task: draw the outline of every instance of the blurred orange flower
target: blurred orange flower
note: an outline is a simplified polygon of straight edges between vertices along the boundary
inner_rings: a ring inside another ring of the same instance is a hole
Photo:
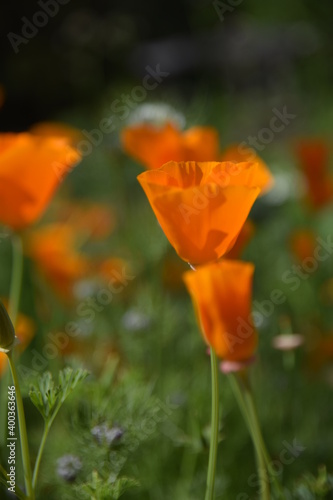
[[[308,139],[300,141],[296,144],[295,151],[299,165],[303,172],[306,179],[309,201],[313,208],[320,208],[333,200],[333,180],[329,170],[329,164],[330,150],[328,145],[325,141],[318,139]]]
[[[164,232],[180,257],[191,264],[201,264],[218,259],[232,248],[253,204],[259,193],[265,181],[255,163],[206,162],[202,163],[190,162],[170,162],[157,170],[144,172],[137,177],[146,194],[154,212]]]
[[[130,126],[122,130],[121,138],[124,150],[135,159],[149,169],[158,169],[164,164],[169,161],[217,161],[219,154],[219,144],[217,131],[211,127],[193,127],[183,132],[170,123],[168,123],[161,127],[145,124]]]
[[[74,230],[81,233],[83,237],[90,238],[96,240],[103,239],[109,235],[114,229],[116,225],[116,215],[112,208],[108,205],[84,201],[79,203],[75,202],[69,202],[61,203],[56,213],[57,220],[71,224]]]
[[[227,260],[199,267],[196,271],[189,271],[184,274],[184,281],[191,296],[203,337],[207,344],[212,347],[220,358],[229,361],[245,361],[252,357],[257,347],[257,334],[251,319],[252,282],[254,270],[254,266],[250,263]]]
[[[19,340],[19,344],[15,348],[15,352],[23,352],[29,344],[33,338],[36,330],[34,322],[30,318],[23,314],[19,314],[17,320],[15,331],[16,335]],[[6,354],[0,352],[0,378],[6,369],[8,363]],[[8,311],[8,300],[2,300],[2,301]]]
[[[73,293],[73,287],[76,282],[81,279],[89,272],[90,266],[89,260],[83,255],[78,252],[76,248],[76,234],[71,225],[63,223],[53,223],[37,229],[30,234],[27,243],[27,253],[35,262],[40,271],[45,278],[54,288],[63,299],[71,300]]]
[[[306,259],[313,256],[317,245],[316,237],[312,230],[308,229],[301,229],[294,231],[290,239],[290,244],[291,250],[294,255],[301,262]]]
[[[124,268],[128,268],[127,262],[123,259],[115,257],[110,257],[101,262],[98,266],[97,271],[100,277],[107,281],[112,280],[116,282],[120,280],[122,276],[123,270]]]
[[[12,134],[0,134],[0,222],[16,230],[21,230],[33,223],[41,216],[61,179],[80,159],[79,153],[68,144],[67,140],[49,137],[45,138],[35,136],[28,133]]]
[[[64,123],[58,122],[39,122],[34,125],[30,128],[30,132],[34,135],[45,137],[54,137],[59,138],[68,139],[71,145],[76,146],[80,140],[84,137],[81,131],[71,126]]]
[[[230,161],[238,163],[241,162],[253,162],[257,163],[258,169],[262,177],[263,181],[263,186],[261,194],[264,194],[272,188],[274,183],[274,179],[271,173],[266,164],[256,153],[252,148],[238,145],[232,145],[223,152],[221,158],[221,162]]]
[[[323,335],[317,340],[312,348],[308,354],[307,365],[309,369],[316,372],[323,368],[326,364],[332,363],[333,359],[333,337],[332,332],[330,335],[324,336]]]

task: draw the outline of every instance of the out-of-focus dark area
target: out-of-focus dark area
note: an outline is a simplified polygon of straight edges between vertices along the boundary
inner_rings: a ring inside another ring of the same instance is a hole
[[[328,0],[319,2],[297,1],[264,2],[260,0],[245,1],[196,1],[186,0],[163,3],[150,1],[104,1],[44,0],[28,2],[21,1],[2,4],[0,20],[1,32],[1,55],[0,82],[4,87],[6,96],[1,115],[1,130],[23,130],[38,121],[63,116],[69,108],[88,109],[101,102],[103,97],[114,99],[121,93],[120,86],[139,84],[147,73],[146,67],[157,68],[169,73],[163,84],[163,93],[176,90],[179,99],[189,102],[200,87],[202,93],[219,93],[231,101],[247,94],[259,102],[263,99],[288,96],[305,106],[311,105],[311,96],[325,95],[332,85],[332,28],[333,4]],[[308,94],[309,100],[302,98]]]

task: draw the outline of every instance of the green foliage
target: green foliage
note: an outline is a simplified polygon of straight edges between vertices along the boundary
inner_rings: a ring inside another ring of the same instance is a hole
[[[31,385],[29,395],[32,402],[38,410],[46,423],[52,422],[60,408],[72,391],[75,389],[79,382],[83,381],[88,375],[88,371],[81,369],[74,370],[71,368],[66,368],[59,372],[58,385],[55,385],[51,372],[46,372],[41,376],[40,376],[36,385]]]
[[[112,482],[103,480],[99,475],[97,471],[93,471],[90,480],[76,488],[76,492],[79,498],[83,500],[118,500],[127,490],[139,485],[137,480],[127,477],[122,477]]]
[[[303,478],[299,482],[295,489],[295,498],[302,500],[333,499],[333,475],[327,473],[326,467],[322,465],[319,469],[317,477],[309,473],[304,474]]]

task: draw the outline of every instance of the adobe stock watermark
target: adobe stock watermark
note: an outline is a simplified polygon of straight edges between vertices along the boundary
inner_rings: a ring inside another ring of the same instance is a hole
[[[121,122],[126,120],[132,111],[147,98],[148,93],[156,89],[171,73],[161,70],[160,64],[157,64],[155,68],[150,67],[149,65],[145,67],[146,73],[142,80],[141,85],[134,86],[129,94],[122,94],[109,105],[112,112],[110,116],[104,117],[100,120],[97,127],[89,131],[85,129],[81,130],[82,135],[86,138],[81,140],[76,146],[82,157],[86,157],[90,155],[95,148],[101,145],[105,135],[108,135],[117,130],[116,120]],[[53,162],[52,166],[61,182],[65,175],[64,169],[68,173],[63,164],[59,162]],[[70,160],[70,156],[64,161]]]
[[[269,473],[267,476],[264,471],[260,470],[256,473],[250,475],[247,482],[248,486],[255,488],[259,488],[255,493],[259,495],[261,491],[260,487],[262,479],[266,479],[266,481],[271,482],[274,480],[273,477],[277,477],[281,475],[286,465],[291,465],[307,448],[300,444],[299,444],[295,438],[291,444],[286,441],[282,441],[283,448],[279,454],[277,459],[271,461],[269,465]],[[251,500],[251,498],[248,494],[243,492],[237,495],[236,500]]]
[[[274,139],[276,135],[284,131],[287,126],[298,116],[288,112],[286,104],[280,112],[276,107],[272,109],[273,116],[270,118],[268,126],[260,129],[256,136],[249,135],[246,140],[241,142],[238,147],[238,151],[242,154],[246,154],[247,156],[246,161],[250,161],[254,160],[256,156],[255,151],[262,152],[268,144],[270,144]],[[255,150],[249,156],[249,146],[251,146],[250,150]]]
[[[21,45],[25,45],[38,34],[39,30],[47,25],[50,19],[56,16],[60,10],[60,6],[68,4],[70,0],[38,0],[37,5],[42,9],[35,12],[30,21],[25,15],[21,19],[23,24],[21,28],[20,34],[8,32],[7,37],[16,55],[17,54]]]
[[[225,1],[215,0],[212,3],[212,4],[221,22],[223,22],[225,18],[226,17],[224,17],[226,13],[231,13],[245,0],[229,0]]]
[[[220,194],[220,189],[228,186],[231,181],[232,177],[236,176],[242,172],[236,163],[226,171],[220,172],[212,172],[210,176],[211,183],[215,184],[215,186],[208,184],[199,189],[198,187],[192,188],[193,196],[190,204],[180,203],[178,208],[186,224],[190,224],[190,218],[197,215],[209,205],[211,199],[215,198]],[[267,145],[273,141],[277,133],[281,133],[296,117],[296,115],[289,113],[286,106],[283,107],[281,112],[276,108],[272,109],[273,115],[269,121],[269,126],[260,129],[256,136],[249,135],[246,140],[242,141],[237,148],[239,153],[244,157],[243,162],[251,162],[256,160],[256,151],[262,152]]]
[[[253,304],[254,309],[248,318],[243,318],[239,316],[237,320],[238,325],[235,333],[227,332],[226,339],[229,351],[233,354],[236,344],[240,345],[255,332],[253,327],[253,323],[258,326],[266,319],[272,316],[276,307],[283,304],[288,299],[286,294],[282,289],[276,288],[271,291],[269,298],[261,301],[254,301]],[[315,238],[318,244],[315,248],[312,256],[307,257],[298,265],[294,264],[291,268],[287,270],[282,274],[281,279],[282,283],[289,286],[291,292],[296,292],[301,285],[302,281],[309,279],[311,275],[318,269],[320,262],[323,262],[332,257],[333,253],[333,244],[332,235],[328,235],[326,240],[320,237]]]
[[[46,369],[50,361],[58,357],[64,349],[68,346],[70,339],[74,338],[83,333],[81,324],[77,321],[69,321],[65,326],[64,331],[53,333],[48,333],[46,337],[48,341],[39,353],[36,349],[31,349],[31,362],[29,367],[19,363],[18,372],[22,378],[36,376],[42,371]],[[136,277],[129,274],[124,266],[121,272],[116,270],[112,271],[112,277],[105,288],[100,288],[94,296],[90,296],[83,300],[76,308],[76,315],[83,321],[85,325],[92,325],[97,313],[100,314],[104,309],[110,305],[115,295],[119,295]]]

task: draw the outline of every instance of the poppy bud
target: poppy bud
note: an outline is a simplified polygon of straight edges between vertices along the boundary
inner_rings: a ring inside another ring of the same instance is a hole
[[[9,352],[13,348],[16,343],[16,338],[14,328],[10,318],[3,303],[0,300],[0,352]]]

